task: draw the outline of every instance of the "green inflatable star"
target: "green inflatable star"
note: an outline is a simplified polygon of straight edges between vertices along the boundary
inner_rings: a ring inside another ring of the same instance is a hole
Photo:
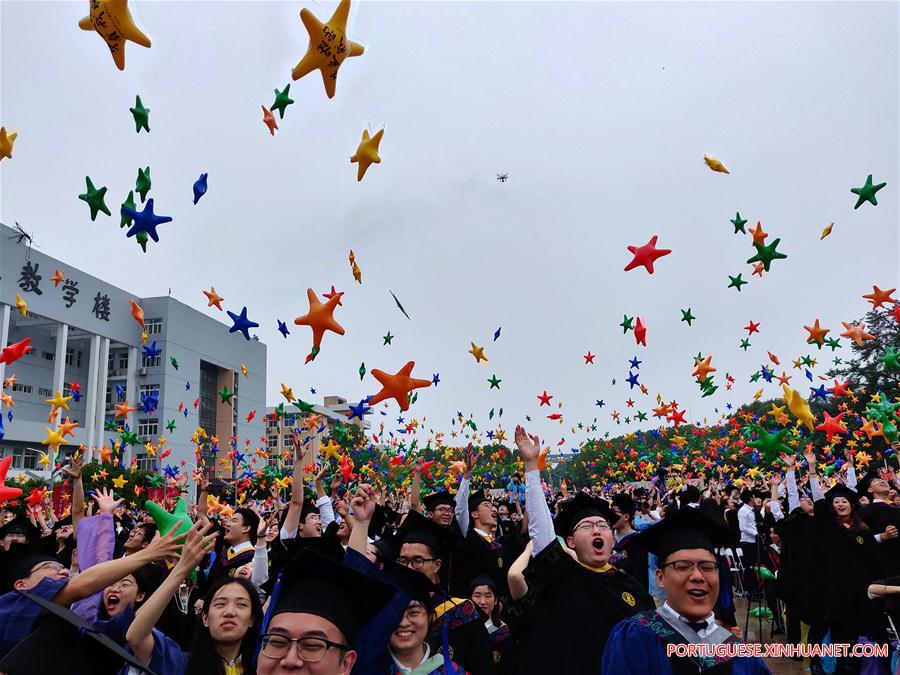
[[[730,282],[727,288],[735,287],[739,293],[741,290],[741,286],[746,284],[749,282],[742,280],[742,274],[739,274],[735,277],[728,274]]]
[[[691,314],[691,308],[686,309],[688,310],[681,309],[682,317],[680,321],[687,322],[690,327],[692,325],[692,321],[697,318]]]
[[[167,421],[166,428],[170,433],[175,431],[176,427],[175,421],[176,420],[172,419]]]
[[[885,370],[891,370],[900,369],[900,354],[892,347],[888,347],[884,354],[880,360],[884,366]]]
[[[735,217],[736,218],[730,221],[733,225],[735,229],[734,232],[736,235],[738,232],[746,234],[745,225],[747,222],[747,220],[741,218],[741,217],[738,211]]]
[[[193,524],[188,514],[186,502],[183,498],[179,498],[174,510],[171,514],[166,511],[160,506],[154,502],[150,501],[145,502],[145,509],[157,525],[157,530],[162,534],[166,534],[175,528],[178,521],[182,521],[175,532],[178,537],[184,535],[189,531]],[[155,474],[153,475],[158,478],[159,476]]]
[[[391,342],[394,336],[391,335],[390,331],[388,331],[388,333],[384,336],[383,337],[383,346],[391,344]]]
[[[79,199],[86,202],[89,205],[91,214],[91,220],[95,221],[98,212],[102,212],[111,217],[111,213],[105,204],[105,196],[107,189],[105,186],[97,190],[91,181],[90,177],[86,176],[86,193],[79,195]]]
[[[499,389],[500,382],[503,380],[497,379],[495,374],[492,374],[491,378],[487,379],[490,384],[490,389],[495,389],[493,388]]]
[[[767,273],[773,260],[787,258],[787,255],[776,251],[777,247],[780,242],[780,238],[776,238],[770,245],[764,245],[758,242],[752,242],[757,251],[756,255],[747,260],[747,263],[762,262],[765,270]]]
[[[120,211],[120,228],[123,228],[132,224],[133,220],[125,211],[126,208],[133,210],[137,210],[137,205],[134,199],[134,192],[130,191],[125,201],[121,204]]]
[[[174,357],[170,357],[170,362],[173,368],[177,371],[179,368],[179,364],[176,358]]]
[[[750,339],[741,339],[740,346],[741,349],[745,351],[751,346],[749,340]]]
[[[632,321],[633,323],[633,317],[629,317],[625,314],[624,316],[623,322],[620,323],[619,326],[623,327],[623,334],[628,332],[629,330],[633,330]]]
[[[146,199],[146,194],[150,191],[151,187],[150,167],[149,166],[145,169],[139,169],[135,187],[135,191],[140,195],[142,204]]]
[[[229,391],[226,384],[222,390],[218,392],[221,398],[221,403],[226,403],[233,406],[232,400],[234,392]]]
[[[853,188],[849,191],[859,197],[853,209],[858,209],[864,202],[868,202],[877,207],[876,193],[881,189],[886,186],[886,181],[873,186],[872,174],[869,174],[864,185],[858,188]]]
[[[300,399],[296,399],[293,403],[301,412],[306,413],[312,413],[314,410],[313,404],[307,403]]]
[[[148,133],[150,132],[149,123],[149,114],[150,110],[142,105],[142,104],[139,94],[136,99],[135,107],[129,109],[133,116],[136,127],[136,133],[139,133],[143,127]]]
[[[274,90],[276,95],[275,101],[271,107],[271,110],[278,110],[281,119],[283,119],[286,107],[294,103],[293,99],[289,98],[289,93],[291,85],[289,82],[281,92],[277,89]]]
[[[364,377],[367,371],[366,370],[365,364],[363,361],[360,366],[359,371],[360,380],[362,380]]]
[[[789,429],[782,429],[774,433],[770,433],[760,427],[759,430],[759,439],[746,444],[759,450],[767,463],[773,461],[781,453],[792,454],[793,452],[782,440],[789,434]]]
[[[128,429],[123,429],[120,435],[121,440],[123,444],[133,446],[140,444],[140,440],[136,434],[132,431]]]
[[[833,351],[840,347],[840,343],[839,339],[835,338],[825,338],[825,346],[830,347],[832,351]]]

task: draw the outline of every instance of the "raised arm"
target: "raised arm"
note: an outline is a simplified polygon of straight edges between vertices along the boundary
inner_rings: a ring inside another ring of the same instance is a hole
[[[538,437],[531,438],[520,425],[515,428],[514,440],[517,446],[525,468],[526,488],[526,512],[528,516],[528,528],[533,544],[532,555],[536,556],[554,540],[554,530],[551,515],[543,494],[537,462],[540,451],[540,442]]]
[[[814,502],[824,500],[824,492],[818,480],[816,472],[816,458],[814,450],[808,450],[804,453],[804,457],[807,461],[809,468],[809,482]]]
[[[847,466],[845,482],[845,486],[855,491],[857,486],[857,478],[852,454],[850,450],[845,450],[845,458],[847,462]]]
[[[778,487],[781,481],[780,475],[777,472],[773,472],[770,477],[770,500],[769,504],[771,513],[774,519],[778,521],[784,518],[784,514],[782,510],[778,494]]]
[[[414,461],[412,468],[412,479],[410,497],[410,509],[422,513],[423,509],[420,497],[421,485],[421,475],[424,465],[424,458],[420,457]]]
[[[348,548],[352,549],[365,556],[367,555],[368,533],[370,523],[376,507],[376,496],[374,487],[367,484],[361,484],[351,499],[351,505],[354,522],[348,542]]]
[[[199,490],[197,507],[198,513],[198,519],[205,522],[209,522],[208,515],[208,502],[210,481],[208,477],[204,475],[201,475],[198,484]]]
[[[508,583],[511,599],[517,600],[525,596],[528,591],[528,585],[524,577],[524,570],[532,557],[533,541],[529,541],[522,553],[513,563],[508,570]]]
[[[77,454],[72,460],[63,470],[72,480],[73,488],[73,495],[72,499],[71,512],[73,531],[77,532],[77,526],[84,514],[84,491],[82,477],[82,472],[85,458],[84,453],[79,450]]]
[[[301,464],[306,452],[297,434],[293,431],[292,440],[295,456],[293,468],[291,496],[287,514],[283,525],[281,535],[282,539],[293,538],[297,536],[304,492],[303,481],[303,472]]]
[[[210,549],[216,534],[207,535],[212,526],[209,522],[202,524],[198,522],[188,532],[180,558],[165,580],[145,602],[137,612],[127,631],[126,638],[128,643],[138,660],[145,664],[149,664],[154,648],[154,638],[151,631],[173,596],[179,589],[181,582],[186,579]]]
[[[455,513],[458,525],[463,536],[467,535],[469,523],[468,498],[469,497],[471,476],[477,459],[472,443],[469,443],[465,452],[465,470],[461,477],[460,483],[455,500]]]
[[[782,454],[781,458],[786,467],[785,479],[788,502],[788,512],[791,513],[799,506],[799,492],[797,486],[795,471],[795,457],[792,455]]]

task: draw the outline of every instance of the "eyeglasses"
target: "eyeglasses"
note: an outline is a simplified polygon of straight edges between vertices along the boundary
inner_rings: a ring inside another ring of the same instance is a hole
[[[603,531],[611,529],[610,525],[604,521],[598,521],[594,522],[584,522],[578,525],[574,530],[584,532],[596,530]]]
[[[406,609],[405,614],[406,618],[412,621],[418,620],[422,618],[426,615],[427,611],[423,606],[413,606]]]
[[[31,570],[30,574],[34,574],[40,570],[47,569],[51,570],[53,572],[60,572],[66,569],[63,565],[57,562],[47,561],[36,566]]]
[[[317,663],[323,660],[327,653],[328,649],[333,648],[348,652],[352,647],[320,638],[311,637],[293,638],[278,634],[264,634],[261,639],[263,656],[273,659],[281,659],[287,655],[292,644],[296,642],[297,655],[303,661],[309,663]]]
[[[452,513],[453,509],[449,506],[439,506],[434,508],[432,512],[441,514]]]
[[[697,562],[685,560],[676,560],[664,564],[663,567],[670,566],[678,573],[687,573],[692,571],[696,567],[702,574],[711,574],[717,572],[719,567],[717,561],[703,561]]]
[[[433,561],[437,558],[427,558],[420,556],[416,556],[409,558],[401,556],[402,557],[397,558],[397,563],[404,566],[417,570],[421,569],[424,565],[425,562]]]

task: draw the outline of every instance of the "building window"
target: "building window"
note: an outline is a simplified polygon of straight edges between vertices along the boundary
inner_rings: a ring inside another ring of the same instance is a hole
[[[107,409],[112,408],[112,389],[109,385],[106,387],[105,398],[105,404]]]
[[[67,366],[73,366],[74,360],[74,350],[70,348],[66,348],[65,362]]]
[[[41,355],[44,360],[51,361],[51,363],[54,359],[54,353],[45,351],[42,351]]]
[[[137,433],[138,437],[146,437],[158,435],[159,429],[159,422],[157,418],[143,418],[138,420]]]
[[[136,455],[136,461],[137,469],[143,471],[156,471],[156,462],[155,458],[151,457],[146,453],[140,453]]]
[[[42,387],[39,387],[38,394],[40,397],[49,398],[53,397],[53,393],[51,389]]]
[[[278,444],[279,437],[276,435],[269,435],[268,438],[268,448],[275,449],[279,447]]]
[[[161,362],[161,357],[162,356],[158,355],[154,357],[145,356],[142,360],[142,368],[154,367],[158,367]]]
[[[108,356],[107,371],[110,371],[114,369],[114,355],[110,353]]]
[[[153,319],[146,319],[144,324],[145,332],[149,335],[154,335],[161,334],[162,330],[162,318],[155,318]]]
[[[72,395],[72,392],[71,387],[68,383],[64,383],[63,386],[63,396],[66,397]]]
[[[33,391],[33,386],[24,384],[17,382],[12,385],[13,392],[23,393],[27,394],[31,394]]]
[[[291,447],[292,443],[292,434],[285,434],[283,438],[283,447]]]
[[[128,366],[128,355],[127,351],[119,353],[118,362],[119,363],[118,370],[126,370]]]
[[[139,385],[139,394],[141,400],[144,395],[150,395],[159,396],[159,384],[151,384],[149,385]]]
[[[25,470],[37,470],[39,454],[36,450],[25,448],[13,448],[13,458],[12,467],[16,469]]]

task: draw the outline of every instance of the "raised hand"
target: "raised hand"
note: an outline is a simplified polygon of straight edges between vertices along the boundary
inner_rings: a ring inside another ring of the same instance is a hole
[[[780,458],[782,462],[783,462],[788,470],[793,470],[795,466],[795,456],[792,454],[781,453]]]
[[[178,556],[178,552],[185,540],[185,534],[177,535],[176,533],[183,523],[183,518],[175,523],[169,531],[162,535],[158,532],[156,536],[144,550],[144,553],[154,562],[174,560]],[[211,523],[206,524],[211,527]]]
[[[358,521],[370,521],[374,513],[376,505],[376,494],[373,486],[366,484],[360,484],[357,490],[351,498],[351,506],[354,518]]]
[[[467,447],[464,456],[465,466],[466,468],[464,474],[467,478],[471,477],[472,472],[477,462],[478,454],[475,452],[473,444],[470,442]]]
[[[514,439],[520,455],[523,461],[527,464],[533,463],[536,469],[537,459],[540,453],[540,443],[538,438],[529,436],[521,425],[517,425],[514,434]],[[526,467],[526,470],[531,470]]]
[[[62,471],[74,480],[78,480],[81,479],[82,472],[84,465],[85,456],[83,452],[78,452],[77,456],[72,458],[69,464],[63,467]]]
[[[816,469],[816,457],[814,449],[809,449],[804,451],[803,455],[807,462],[809,466],[809,473],[815,473]]]
[[[104,488],[99,488],[91,495],[97,506],[100,514],[106,513],[110,514],[118,508],[124,500],[115,498],[112,490]]]
[[[176,565],[181,573],[188,574],[198,565],[206,554],[212,549],[213,541],[218,533],[207,534],[213,525],[208,523],[195,523],[187,533],[179,560]]]
[[[326,462],[322,462],[321,464],[316,464],[317,470],[314,476],[314,482],[319,483],[323,481],[328,466]]]
[[[424,471],[425,459],[422,457],[418,457],[414,462],[412,466],[413,473],[420,474]]]

